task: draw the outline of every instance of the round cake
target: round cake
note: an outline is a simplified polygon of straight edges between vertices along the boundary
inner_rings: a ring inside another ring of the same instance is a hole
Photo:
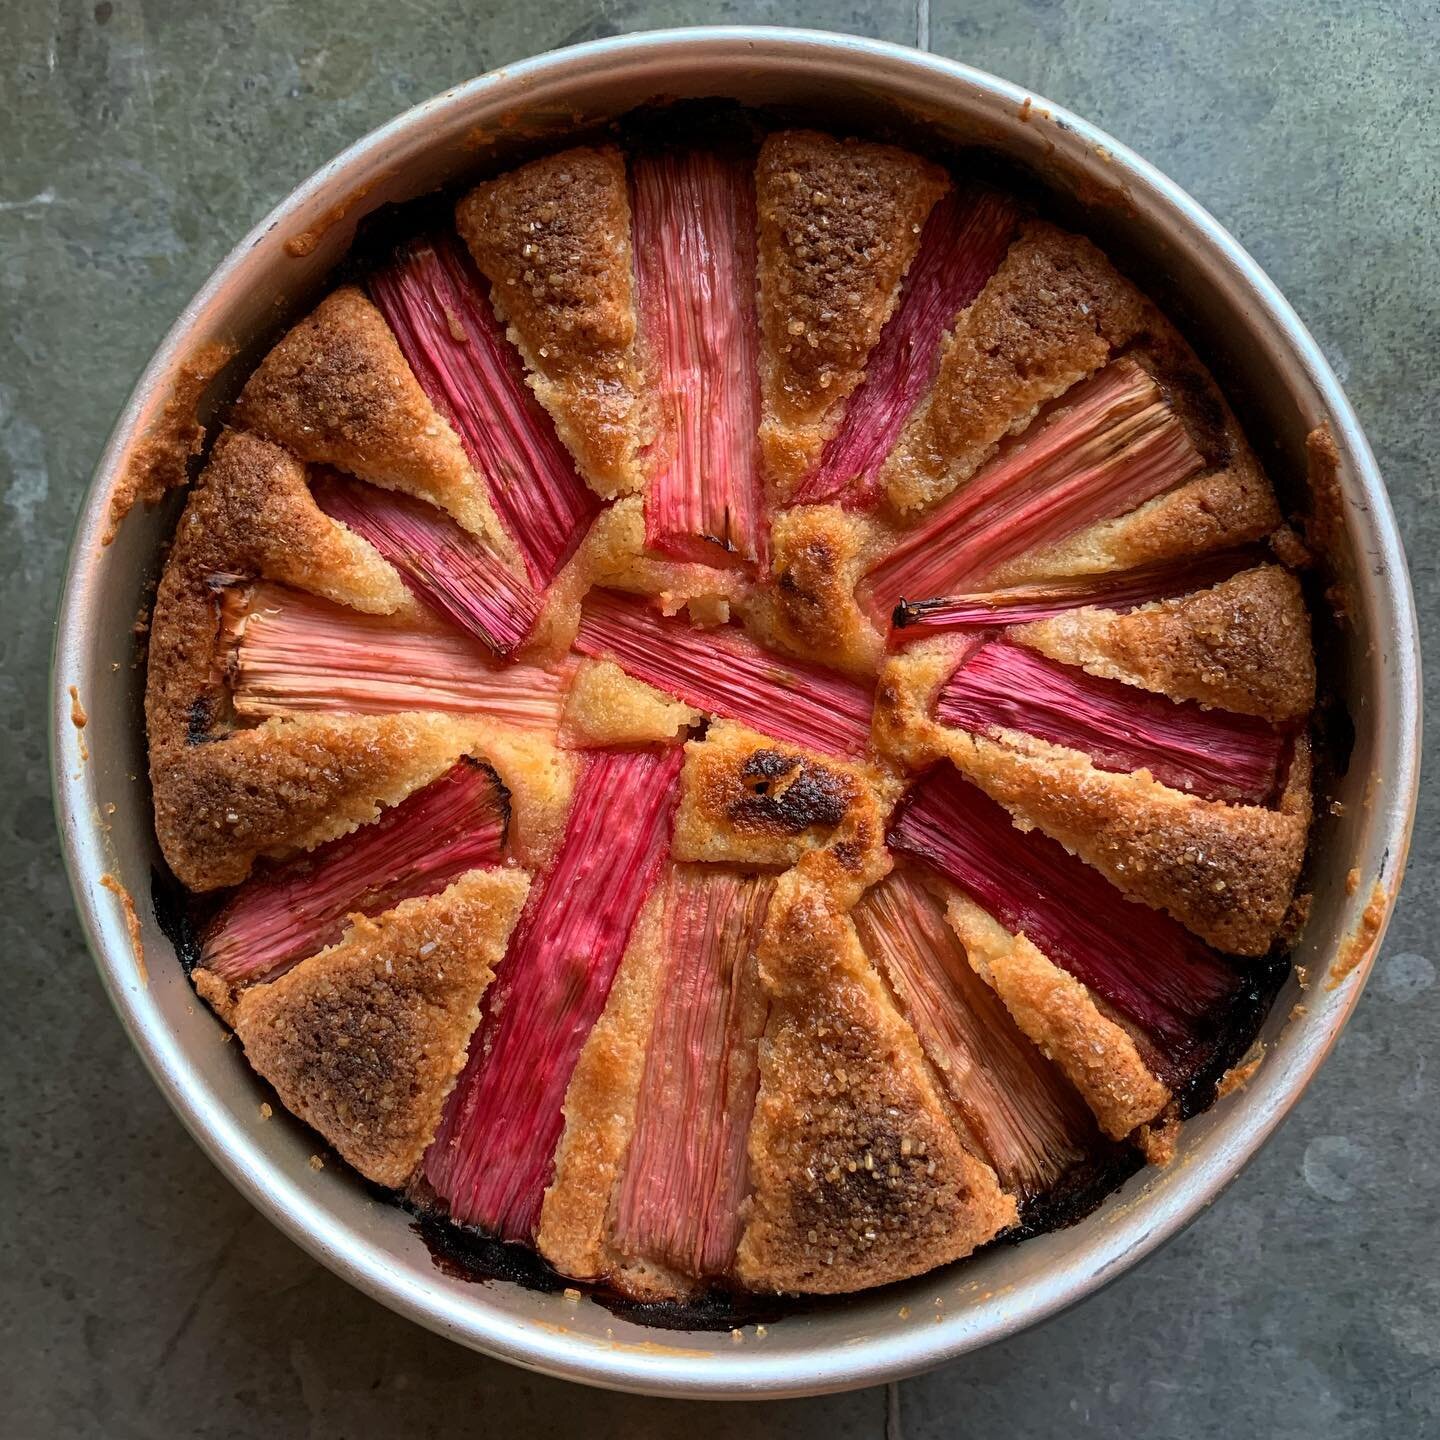
[[[760,1297],[847,1293],[895,1281],[1082,1217],[1140,1165],[1168,1163],[1180,1125],[1237,1072],[1285,971],[1312,811],[1311,721],[1317,686],[1300,542],[1218,386],[1137,280],[969,164],[730,113],[720,121],[629,124],[385,221],[333,290],[262,358],[225,416],[179,522],[152,614],[146,708],[157,836],[184,899],[193,981],[281,1102],[356,1170],[463,1247],[522,1247],[527,1274],[693,1315]]]

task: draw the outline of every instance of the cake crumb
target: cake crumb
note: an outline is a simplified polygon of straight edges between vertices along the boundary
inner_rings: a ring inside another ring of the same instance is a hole
[[[318,1172],[324,1168],[324,1162],[321,1156],[317,1154],[312,1154],[309,1158],[309,1165],[312,1170]]]
[[[133,901],[128,891],[119,879],[109,871],[100,876],[100,885],[115,894],[120,903],[127,930],[129,935],[141,984],[148,986],[148,972],[146,966],[140,923]]]
[[[1224,1073],[1217,1087],[1217,1097],[1222,1098],[1244,1087],[1258,1070],[1266,1052],[1266,1047],[1263,1041],[1257,1040],[1243,1060]]]
[[[72,684],[67,688],[71,699],[71,720],[76,729],[82,729],[88,724],[88,716],[79,698],[78,687]]]
[[[267,1120],[271,1118],[273,1114],[273,1110],[271,1106],[268,1102],[262,1102],[259,1107],[259,1115],[262,1120]]]
[[[1342,945],[1339,953],[1326,978],[1325,987],[1327,991],[1334,991],[1357,969],[1369,959],[1378,941],[1385,919],[1388,896],[1383,886],[1377,881],[1356,930]],[[1347,880],[1347,891],[1354,893]]]

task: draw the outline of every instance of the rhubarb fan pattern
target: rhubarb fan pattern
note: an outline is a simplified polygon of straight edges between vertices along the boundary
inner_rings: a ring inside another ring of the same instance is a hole
[[[1282,972],[1311,817],[1310,723],[1317,683],[1298,541],[1221,393],[1169,322],[1093,245],[966,176],[890,146],[744,124],[565,150],[490,179],[459,199],[454,221],[389,249],[284,335],[247,380],[189,498],[157,591],[146,715],[158,837],[196,927],[194,982],[281,1100],[362,1174],[439,1220],[537,1253],[559,1275],[645,1301],[694,1302],[751,1293],[835,1293],[888,1283],[1084,1215],[1140,1164],[1167,1160],[1178,1130],[1246,1051]]]

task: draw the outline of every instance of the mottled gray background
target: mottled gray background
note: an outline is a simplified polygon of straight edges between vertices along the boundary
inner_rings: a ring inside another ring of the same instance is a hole
[[[53,606],[72,518],[109,425],[156,340],[233,240],[318,163],[410,103],[510,59],[597,36],[675,23],[758,20],[924,40],[924,5],[846,0],[388,0],[229,0],[4,0],[0,12],[0,640],[0,750],[0,952],[10,980],[0,1007],[0,1434],[17,1437],[482,1435],[486,1433],[715,1436],[794,1429],[830,1440],[908,1436],[1425,1436],[1440,1429],[1440,1126],[1432,1061],[1440,1027],[1436,796],[1423,801],[1408,882],[1374,981],[1332,1060],[1280,1136],[1186,1236],[1095,1299],[1035,1332],[887,1392],[743,1408],[626,1399],[535,1378],[453,1347],[387,1312],[327,1274],[249,1209],[181,1130],[125,1043],[86,957],[55,848],[42,730]],[[1347,385],[1386,472],[1408,546],[1422,617],[1436,613],[1437,425],[1440,8],[1434,0],[931,0],[931,47],[1000,74],[1076,109],[1140,150],[1196,195],[1250,248],[1309,322]]]

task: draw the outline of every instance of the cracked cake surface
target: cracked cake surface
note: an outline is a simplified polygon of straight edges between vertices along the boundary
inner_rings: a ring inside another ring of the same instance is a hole
[[[1311,820],[1316,666],[1300,546],[1227,399],[1169,319],[1109,257],[953,155],[945,162],[861,136],[776,127],[757,116],[696,129],[632,127],[477,178],[396,243],[397,220],[262,357],[213,437],[164,564],[150,629],[145,715],[157,837],[198,935],[194,984],[278,1099],[363,1176],[439,1222],[529,1250],[561,1277],[703,1320],[758,1295],[835,1294],[889,1284],[1083,1215],[1142,1163],[1160,1163],[1253,1037],[1292,939]]]

